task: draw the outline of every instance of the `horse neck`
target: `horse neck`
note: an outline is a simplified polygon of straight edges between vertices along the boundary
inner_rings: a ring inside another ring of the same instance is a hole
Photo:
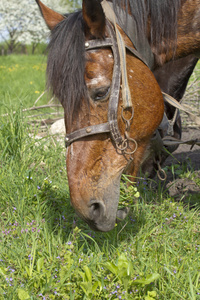
[[[197,58],[196,58],[192,55],[182,58],[179,59],[175,61],[171,61],[167,63],[163,66],[159,68],[158,68],[154,71],[154,75],[162,91],[170,95],[179,101],[181,100],[184,94],[189,79],[195,67],[198,60]]]
[[[180,11],[178,15],[177,30],[177,40],[171,40],[168,42],[162,47],[162,51],[158,52],[158,50],[154,48],[152,50],[155,55],[157,65],[162,65],[166,62],[193,54],[200,58],[200,0],[192,0],[194,1],[186,0],[182,0],[182,5]],[[169,45],[169,49],[167,45],[167,43]]]

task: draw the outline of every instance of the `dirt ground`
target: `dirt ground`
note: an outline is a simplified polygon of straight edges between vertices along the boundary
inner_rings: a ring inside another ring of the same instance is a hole
[[[174,175],[170,167],[168,171],[167,170],[167,175],[166,186],[168,190],[169,195],[173,197],[178,200],[182,199],[187,200],[192,194],[195,199],[200,201],[200,146],[194,146],[190,151],[191,145],[180,145],[176,151],[173,154],[174,157],[168,157],[165,163],[165,166],[169,166],[175,165]],[[195,139],[200,139],[200,128],[197,129],[193,128],[184,128],[182,136],[182,140],[186,140],[194,138]],[[191,170],[193,175],[188,178],[180,178],[178,174],[178,170],[181,166],[185,169]]]

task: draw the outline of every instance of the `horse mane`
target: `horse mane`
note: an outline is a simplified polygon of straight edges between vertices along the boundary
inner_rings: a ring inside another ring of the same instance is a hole
[[[48,48],[47,75],[47,87],[51,89],[53,93],[61,103],[66,111],[67,123],[70,123],[75,113],[79,111],[82,101],[88,98],[87,88],[84,80],[85,60],[85,40],[83,20],[81,11],[70,14],[52,30],[50,42]]]
[[[88,93],[84,78],[85,64],[85,48],[84,44],[85,40],[84,23],[81,10],[69,15],[52,30],[50,43],[48,49],[49,49],[47,67],[47,85],[62,104],[65,110],[68,124],[72,121],[72,119],[79,110],[81,106],[82,101],[86,101],[88,104]],[[166,46],[170,40],[176,41],[177,18],[180,6],[181,0],[110,0],[114,5],[115,12],[118,16],[118,11],[117,7],[123,7],[128,15],[130,12],[135,20],[138,34],[142,38],[147,35],[148,37],[150,45],[154,47],[159,51],[159,45],[163,45],[167,50]],[[146,28],[150,27],[149,32]]]
[[[165,47],[165,50],[168,51],[167,46],[170,46],[168,42],[171,40],[176,41],[177,37],[177,22],[179,10],[181,4],[181,0],[107,0],[114,4],[113,6],[116,14],[120,18],[118,11],[118,7],[124,7],[126,14],[130,12],[136,23],[136,28],[138,35],[142,38],[148,37],[150,45],[156,48],[157,51],[162,50],[162,47]]]

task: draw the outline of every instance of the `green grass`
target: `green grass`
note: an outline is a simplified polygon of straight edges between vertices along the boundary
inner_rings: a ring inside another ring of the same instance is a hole
[[[1,76],[0,95],[0,113],[2,114],[6,111],[7,107],[12,107],[14,111],[20,105],[24,108],[31,107],[40,94],[45,91],[45,83],[46,57],[42,55],[33,56],[17,55],[13,55],[11,56],[0,56],[0,72]],[[46,95],[40,100],[40,104],[45,104],[47,101],[47,97]]]
[[[166,190],[160,184],[156,190],[150,188],[149,181],[141,180],[136,190],[122,187],[120,202],[129,201],[131,208],[129,216],[109,233],[94,232],[83,222],[77,218],[70,204],[69,192],[65,166],[65,151],[63,146],[48,136],[37,141],[33,137],[33,131],[28,124],[19,104],[15,102],[14,91],[10,88],[10,100],[14,98],[12,107],[8,105],[4,112],[8,112],[8,117],[0,117],[0,197],[1,201],[0,210],[0,299],[18,300],[33,299],[73,299],[77,300],[82,299],[138,299],[151,300],[200,299],[200,215],[198,201],[191,210],[189,203],[177,202],[168,196]],[[31,105],[31,94],[36,90],[40,90],[40,79],[32,91],[32,84],[26,94],[21,85],[23,75],[15,89],[21,90],[24,98],[28,97]],[[179,166],[179,175],[183,177],[195,176],[183,166]],[[28,67],[29,57],[19,57],[22,65],[22,58]],[[32,69],[24,80],[31,82]],[[37,65],[37,57],[30,57],[33,64]],[[15,106],[17,113],[13,115],[11,108]],[[18,61],[16,56],[9,59]],[[134,201],[133,195],[138,196]]]

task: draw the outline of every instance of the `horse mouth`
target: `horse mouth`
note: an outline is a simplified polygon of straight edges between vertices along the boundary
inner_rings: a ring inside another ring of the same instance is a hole
[[[76,198],[76,201],[71,200],[72,205],[74,208],[78,216],[88,224],[91,229],[97,231],[106,232],[110,231],[115,228],[117,224],[124,220],[129,212],[129,209],[126,205],[125,207],[119,206],[120,192],[120,185],[122,170],[114,177],[108,183],[107,177],[104,177],[104,180],[97,184],[94,189],[89,190],[89,187],[87,187],[89,191],[86,195],[89,198],[92,193],[93,197],[86,203],[85,198],[79,197]],[[81,196],[80,194],[75,196]]]
[[[117,224],[121,222],[125,219],[129,212],[129,208],[125,207],[123,210],[123,208],[118,210],[117,211],[116,217],[112,220],[111,220],[105,216],[102,220],[93,220],[89,219],[85,220],[91,229],[95,231],[107,232],[112,230],[116,225]]]
[[[112,230],[116,225],[116,223],[118,223],[124,220],[129,212],[129,208],[128,207],[122,208],[118,208],[120,193],[120,184],[121,174],[115,178],[112,182],[112,183],[108,185],[104,191],[103,198],[102,200],[94,200],[96,199],[91,200],[88,206],[89,210],[88,211],[88,216],[87,221],[86,221],[91,228],[92,229],[98,231],[106,232]]]

